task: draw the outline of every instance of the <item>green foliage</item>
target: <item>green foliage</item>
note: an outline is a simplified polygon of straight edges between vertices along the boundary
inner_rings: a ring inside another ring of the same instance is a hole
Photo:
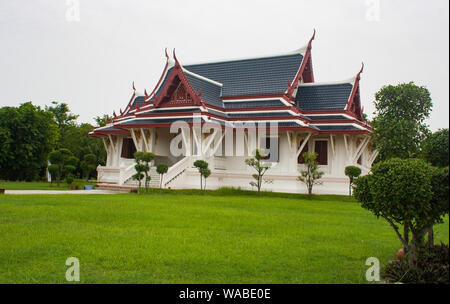
[[[252,175],[252,177],[257,181],[255,182],[251,181],[249,185],[257,187],[258,195],[260,195],[261,191],[262,183],[264,174],[271,168],[271,163],[262,161],[267,158],[267,154],[264,149],[255,149],[253,152],[254,157],[245,159],[245,163],[257,171],[257,173]]]
[[[82,161],[80,163],[80,167],[82,170],[84,178],[85,176],[86,181],[88,180],[91,173],[96,169],[97,165],[97,158],[95,154],[90,154],[85,154]]]
[[[307,187],[309,196],[311,199],[313,186],[319,184],[323,184],[319,179],[325,174],[318,169],[318,163],[316,159],[318,154],[314,152],[304,152],[302,155],[306,166],[306,170],[302,170],[300,176],[298,176],[298,180],[304,182]]]
[[[211,170],[208,168],[204,168],[200,169],[200,171],[201,176],[204,178],[204,189],[206,189],[206,182],[207,178],[211,175]]]
[[[106,126],[107,123],[112,120],[112,119],[113,118],[106,114],[102,115],[104,116],[97,116],[93,119],[96,121],[98,127],[101,127]]]
[[[61,131],[64,127],[68,125],[75,125],[76,121],[76,119],[80,116],[74,114],[70,112],[68,105],[64,103],[59,103],[53,100],[52,105],[54,106],[47,106],[46,105],[45,110],[53,114],[54,117]]]
[[[355,183],[355,190],[354,194],[356,199],[361,202],[362,207],[369,210],[378,217],[383,217],[392,226],[403,245],[405,251],[409,256],[409,262],[412,266],[415,262],[417,253],[423,246],[423,241],[425,229],[433,219],[431,202],[433,197],[432,179],[433,177],[433,167],[421,159],[404,159],[394,158],[386,161],[378,163],[372,167],[372,174],[370,175],[358,178]],[[404,227],[403,235],[399,232],[398,224]],[[412,238],[408,237],[411,232]]]
[[[52,173],[52,181],[55,177],[59,186],[61,180],[66,173],[71,173],[75,171],[78,160],[72,153],[70,150],[63,148],[53,151],[49,155],[49,160],[51,164],[49,167]]]
[[[0,179],[13,180],[34,180],[38,179],[44,175],[47,164],[47,159],[48,155],[56,146],[58,139],[58,128],[53,119],[51,114],[43,110],[39,106],[35,106],[30,102],[22,104],[18,107],[6,107],[0,108]]]
[[[87,172],[92,173],[94,169],[93,166],[102,165],[106,164],[106,153],[101,139],[89,136],[89,132],[95,127],[87,123],[77,124],[76,120],[79,116],[70,112],[68,105],[64,103],[52,102],[52,106],[46,108],[47,111],[53,115],[54,119],[59,126],[60,138],[58,142],[58,148],[68,148],[78,159],[83,160],[76,167],[74,174],[80,176],[86,176]],[[96,163],[86,162],[83,157],[88,154],[93,154],[97,156]]]
[[[150,165],[151,161],[155,158],[155,154],[151,152],[146,152],[138,151],[134,153],[135,163],[136,161],[135,169],[137,173],[132,177],[139,182],[138,191],[139,194],[140,192],[141,184],[141,180],[144,179],[144,183],[146,191],[147,194],[148,192],[148,185],[151,179],[150,174],[149,176]]]
[[[405,259],[390,261],[383,269],[383,277],[389,282],[397,282],[419,284],[449,284],[449,246],[445,244],[441,243],[441,245],[435,245],[425,249],[421,256],[417,260],[417,264],[411,267]]]
[[[362,172],[360,168],[356,166],[349,166],[345,167],[345,175],[348,176],[350,181],[349,186],[349,195],[351,195],[352,184],[353,184],[355,178],[359,177],[360,176]]]
[[[440,167],[444,167],[449,166],[449,128],[445,129],[441,129],[435,132],[426,138],[423,144],[422,155],[423,158],[434,166]]]
[[[156,168],[157,173],[161,175],[160,178],[160,190],[162,187],[163,175],[168,172],[168,165],[164,163],[159,163]]]
[[[206,161],[202,160],[196,160],[194,163],[194,165],[198,170],[200,174],[200,189],[203,190],[203,178],[205,173],[207,173],[208,168],[209,164]],[[209,177],[209,174],[208,175]]]
[[[379,153],[378,160],[382,161],[391,158],[406,158],[418,155],[420,151],[420,147],[422,142],[429,132],[424,120],[428,117],[432,107],[432,103],[429,91],[424,87],[417,86],[412,82],[404,84],[400,84],[396,86],[391,85],[385,86],[378,91],[375,96],[375,106],[376,110],[372,125],[374,129],[373,136],[375,146]]]
[[[67,184],[70,186],[73,182],[74,180],[74,178],[72,174],[68,174],[65,179]]]

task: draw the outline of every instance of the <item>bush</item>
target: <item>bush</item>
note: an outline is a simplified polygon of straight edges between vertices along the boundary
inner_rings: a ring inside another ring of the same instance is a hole
[[[70,185],[73,183],[74,179],[72,175],[70,174],[66,176],[66,182],[69,186]]]
[[[406,259],[389,261],[383,270],[382,276],[389,282],[415,283],[428,284],[432,283],[447,284],[449,283],[449,246],[443,243],[440,245],[436,245],[425,249],[418,259],[416,266],[410,267]]]
[[[349,182],[350,180],[349,187],[349,194],[351,197],[351,193],[352,185],[354,181],[354,179],[360,176],[362,172],[361,168],[360,168],[356,166],[349,166],[345,167],[345,175],[349,177]]]

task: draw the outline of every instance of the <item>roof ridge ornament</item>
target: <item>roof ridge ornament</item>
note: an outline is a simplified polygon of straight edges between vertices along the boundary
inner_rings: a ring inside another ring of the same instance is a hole
[[[132,84],[132,88],[136,93],[135,83],[133,80]]]
[[[165,49],[165,55],[168,61],[170,58],[167,51],[167,46]]]
[[[173,50],[173,57],[175,61],[175,62],[179,64],[179,62],[176,56],[175,47]]]

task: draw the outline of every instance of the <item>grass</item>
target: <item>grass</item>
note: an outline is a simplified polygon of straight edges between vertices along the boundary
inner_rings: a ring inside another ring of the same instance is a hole
[[[96,183],[88,182],[84,180],[78,179],[73,181],[71,186],[66,184],[65,181],[61,181],[59,188],[56,183],[44,182],[45,181],[40,182],[10,181],[0,181],[0,189],[13,190],[70,190],[72,185],[77,185],[78,185],[80,189],[84,189],[84,185],[96,185]]]
[[[161,191],[153,189],[150,195],[123,194],[111,195],[0,195],[0,283],[65,283],[66,259],[73,256],[80,259],[81,283],[365,283],[366,261],[367,257],[378,257],[382,264],[393,257],[401,246],[390,226],[359,206],[352,198],[341,196],[315,196],[313,200],[294,194],[265,193],[259,198],[254,192],[225,189],[200,193],[194,190]],[[447,222],[436,227],[436,240],[448,242],[449,227]]]

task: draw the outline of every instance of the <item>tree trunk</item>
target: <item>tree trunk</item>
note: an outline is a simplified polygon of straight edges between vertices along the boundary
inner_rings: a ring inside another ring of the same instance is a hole
[[[350,181],[349,186],[349,196],[353,195],[352,194],[351,192],[352,188],[351,189],[352,184]]]
[[[434,244],[434,236],[433,225],[431,225],[425,228],[425,233],[427,233],[428,237],[426,245],[428,247],[432,247]]]
[[[202,185],[202,174],[200,174],[200,190],[203,190]]]

